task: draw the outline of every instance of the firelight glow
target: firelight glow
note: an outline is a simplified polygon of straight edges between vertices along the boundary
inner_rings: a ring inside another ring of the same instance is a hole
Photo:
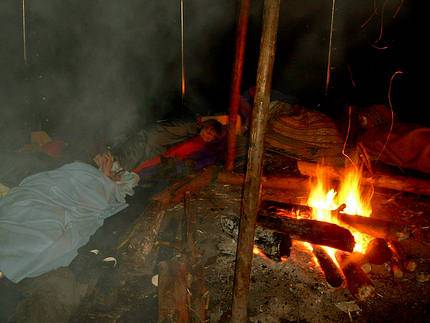
[[[332,215],[332,211],[337,209],[341,204],[345,203],[346,207],[343,212],[353,215],[359,215],[369,217],[372,212],[370,202],[371,198],[371,194],[365,194],[360,185],[361,171],[355,168],[350,168],[346,169],[340,185],[339,193],[329,186],[330,184],[321,167],[318,166],[316,182],[311,184],[311,189],[307,204],[312,207],[312,218],[321,221],[329,222],[346,227],[350,230],[354,237],[355,241],[354,251],[364,253],[368,244],[372,238],[369,236],[358,231],[339,222],[336,217]],[[327,251],[334,260],[335,249],[326,247]]]

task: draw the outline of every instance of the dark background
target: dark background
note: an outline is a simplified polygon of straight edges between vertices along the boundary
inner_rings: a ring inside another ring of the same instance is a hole
[[[109,138],[151,122],[183,113],[180,91],[180,21],[179,0],[38,0],[26,1],[26,16],[27,64],[24,63],[21,1],[2,0],[0,4],[0,146],[17,147],[28,141],[30,130],[46,130],[51,136],[71,140],[93,140],[102,133]],[[392,75],[397,71],[403,71],[393,79],[391,92],[392,106],[401,120],[428,124],[426,117],[426,90],[420,84],[425,82],[428,51],[425,46],[427,28],[425,23],[423,1],[379,0],[345,0],[336,2],[332,57],[332,75],[329,93],[325,94],[325,83],[332,0],[295,0],[282,1],[276,58],[273,79],[273,88],[297,97],[301,103],[341,119],[348,103],[362,106],[375,103],[388,104],[388,89]],[[185,28],[186,108],[196,114],[222,113],[227,111],[233,59],[237,2],[232,0],[185,0]],[[263,1],[253,0],[251,12],[243,84],[243,91],[254,84],[259,51]],[[367,25],[363,26],[375,9],[376,13]]]

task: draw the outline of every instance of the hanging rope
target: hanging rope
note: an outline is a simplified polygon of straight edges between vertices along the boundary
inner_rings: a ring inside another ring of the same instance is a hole
[[[184,55],[184,0],[180,0],[180,15],[181,35],[181,95],[182,105],[184,99],[186,87],[185,86],[185,76]]]
[[[394,123],[394,112],[391,99],[392,84],[394,79],[397,75],[403,74],[403,72],[399,70],[400,71],[397,71],[391,76],[389,85],[388,94],[388,101],[390,110],[391,118],[390,126],[386,139],[382,148],[376,160],[376,161],[380,161],[379,160],[386,147],[388,143],[393,129]]]
[[[22,24],[23,42],[23,55],[24,63],[27,64],[27,58],[26,39],[26,15],[25,4],[25,0],[22,0]]]
[[[327,65],[326,78],[325,91],[325,95],[327,95],[330,81],[331,71],[330,73],[331,67],[331,62],[332,44],[333,28],[334,24],[334,20],[335,6],[336,0],[332,0],[331,19],[330,29],[329,44],[328,52]]]

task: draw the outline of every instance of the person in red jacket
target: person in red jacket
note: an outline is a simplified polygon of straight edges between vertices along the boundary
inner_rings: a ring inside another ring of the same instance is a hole
[[[163,159],[172,159],[176,161],[178,166],[182,166],[185,161],[191,161],[193,170],[199,170],[207,166],[212,165],[223,159],[225,150],[225,143],[224,128],[222,124],[216,120],[211,119],[204,122],[200,131],[197,135],[171,147],[163,153],[148,160],[142,162],[136,167],[132,171],[138,174],[142,178],[155,175]]]

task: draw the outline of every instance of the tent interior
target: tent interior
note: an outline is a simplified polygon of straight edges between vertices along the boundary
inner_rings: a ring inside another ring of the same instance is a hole
[[[426,114],[425,66],[429,53],[421,37],[426,28],[423,0],[325,0],[279,1],[221,0],[35,1],[21,0],[0,2],[0,304],[0,322],[340,322],[424,322],[430,319],[430,120]],[[238,251],[247,231],[254,243],[247,254]],[[358,191],[361,208],[351,209],[351,191]],[[273,28],[274,46],[263,41]],[[244,279],[239,273],[242,265],[250,271]],[[358,249],[362,236],[367,238],[364,249]],[[249,214],[255,213],[254,222],[247,227]],[[320,206],[327,194],[332,204]],[[276,3],[275,20],[268,12]],[[318,187],[326,191],[317,198]],[[250,258],[249,265],[239,262]]]

